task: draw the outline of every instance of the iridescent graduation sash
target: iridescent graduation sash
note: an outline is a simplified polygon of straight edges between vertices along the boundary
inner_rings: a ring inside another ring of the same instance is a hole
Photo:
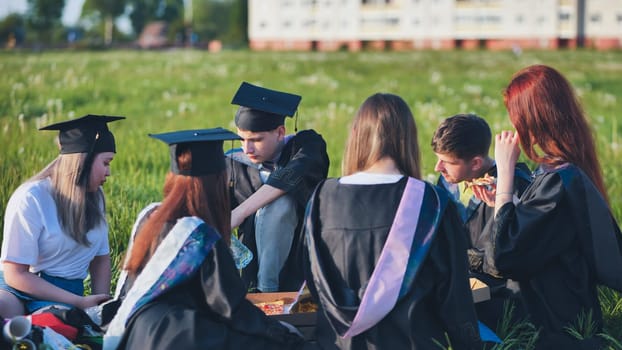
[[[419,220],[425,186],[423,182],[409,177],[399,205],[382,251],[366,288],[355,316],[350,327],[342,337],[346,338],[355,336],[372,327],[387,315],[397,303],[409,265],[417,270],[430,245],[433,231],[423,232],[425,236],[420,246],[413,250],[413,243],[415,236],[415,229]]]
[[[104,337],[103,350],[109,350],[116,349],[124,333],[127,321],[139,308],[158,297],[167,290],[186,281],[196,273],[216,242],[221,238],[219,233],[196,217],[185,217],[178,220],[171,230],[162,241],[139,275],[126,295],[115,316],[110,323]]]
[[[315,194],[311,199],[307,207],[307,237],[309,248],[310,265],[314,283],[327,316],[338,334],[343,337],[351,337],[361,333],[374,326],[392,310],[400,298],[410,290],[420,268],[427,255],[446,203],[440,199],[435,190],[429,191],[431,200],[422,206],[426,186],[424,182],[413,178],[408,179],[393,222],[379,258],[364,291],[359,305],[353,305],[355,296],[352,292],[333,290],[348,287],[334,285],[322,274],[323,264],[318,254],[318,249],[311,219],[314,208]],[[352,300],[339,307],[335,295]]]

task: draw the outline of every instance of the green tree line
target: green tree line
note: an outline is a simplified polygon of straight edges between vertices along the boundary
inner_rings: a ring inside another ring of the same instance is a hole
[[[61,20],[64,8],[69,0],[28,0],[27,10],[23,13],[12,13],[0,19],[0,46],[4,48],[35,47],[43,48],[72,46],[79,47],[105,47],[130,44],[136,41],[150,23],[160,23],[163,29],[160,34],[166,39],[166,46],[202,46],[213,40],[220,40],[223,45],[237,47],[247,45],[247,1],[243,0],[85,0],[78,23],[71,26],[64,25]],[[123,18],[131,24],[131,30],[122,31],[117,25],[119,18]]]

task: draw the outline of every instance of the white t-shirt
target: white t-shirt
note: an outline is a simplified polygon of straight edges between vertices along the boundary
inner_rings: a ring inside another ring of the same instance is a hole
[[[395,183],[399,181],[403,176],[399,174],[387,174],[364,172],[357,172],[357,173],[339,178],[339,182],[343,184],[369,185]]]
[[[57,213],[56,205],[53,199],[50,179],[43,179],[22,184],[12,195],[8,202],[5,214],[2,247],[0,257],[0,262],[8,261],[21,264],[29,265],[31,272],[36,273],[42,271],[49,275],[69,279],[83,279],[87,277],[89,265],[95,256],[106,255],[110,253],[108,238],[108,227],[105,220],[87,233],[87,238],[91,245],[87,247],[75,241],[62,230]],[[103,203],[100,204],[103,212]]]

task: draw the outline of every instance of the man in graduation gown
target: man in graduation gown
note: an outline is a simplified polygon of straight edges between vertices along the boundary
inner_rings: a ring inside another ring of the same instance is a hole
[[[494,204],[490,206],[477,196],[477,185],[491,191],[495,188],[495,180],[497,172],[495,161],[488,154],[492,138],[490,127],[484,119],[474,114],[458,114],[444,120],[435,131],[431,144],[438,159],[434,170],[440,173],[437,185],[446,189],[455,203],[462,219],[468,235],[468,244],[469,268],[471,276],[479,279],[488,285],[491,291],[491,300],[476,304],[479,319],[489,327],[496,328],[504,313],[504,305],[507,300],[512,300],[514,309],[514,319],[520,319],[525,315],[518,294],[519,288],[516,282],[507,279],[498,272],[494,264],[494,258],[490,241],[494,212]],[[515,169],[514,186],[514,195],[519,198],[531,181],[530,172],[525,163],[519,163]]]
[[[242,275],[249,289],[266,292],[298,290],[303,280],[302,271],[300,267],[301,239],[300,235],[305,206],[314,188],[319,181],[326,178],[329,166],[326,144],[322,137],[313,130],[304,130],[292,135],[286,135],[284,118],[295,115],[301,96],[268,89],[243,82],[233,98],[232,103],[240,106],[235,116],[238,135],[242,138],[242,148],[229,151],[227,155],[231,161],[227,162],[232,179],[232,228],[238,227],[239,239],[254,253],[255,259],[243,270]]]

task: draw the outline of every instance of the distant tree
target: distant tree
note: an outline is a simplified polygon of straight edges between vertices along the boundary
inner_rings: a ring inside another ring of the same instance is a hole
[[[25,22],[24,17],[20,14],[15,13],[11,13],[0,21],[0,42],[4,47],[11,48],[21,45],[24,41],[25,37]]]
[[[193,20],[192,24],[193,30],[199,37],[201,41],[207,41],[217,39],[223,39],[224,34],[228,25],[230,7],[229,3],[224,1],[202,0],[193,0]]]
[[[215,39],[221,40],[231,45],[245,44],[247,41],[246,37],[247,19],[247,0],[192,0],[194,5],[193,10],[193,18],[192,25],[193,31],[199,35],[203,41],[207,41]]]
[[[39,38],[48,44],[52,43],[54,36],[53,34],[56,29],[62,28],[61,19],[66,0],[28,0],[27,23],[30,28],[37,33]]]
[[[230,15],[230,18],[227,35],[230,41],[234,44],[241,44],[246,45],[248,42],[248,0],[232,0],[232,7]]]
[[[149,22],[156,21],[165,21],[168,25],[174,36],[179,31],[183,33],[184,0],[128,0],[130,11],[129,16],[133,29],[136,34],[140,34],[144,28]]]
[[[114,30],[114,23],[115,19],[122,15],[125,11],[127,0],[86,0],[84,7],[84,12],[88,13],[93,11],[97,11],[104,22],[104,44],[109,45],[112,43]]]

